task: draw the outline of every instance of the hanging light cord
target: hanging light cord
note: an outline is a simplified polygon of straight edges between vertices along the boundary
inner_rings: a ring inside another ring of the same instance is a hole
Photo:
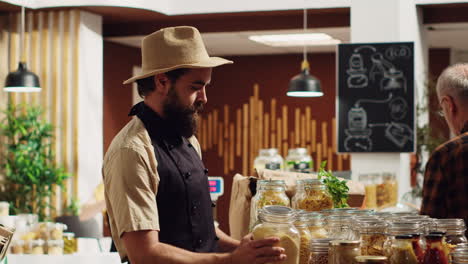
[[[21,62],[24,62],[24,58],[23,57],[24,53],[23,48],[24,50],[24,41],[25,23],[25,9],[23,4],[21,7],[21,21],[20,38],[20,57],[19,57]]]
[[[307,58],[307,47],[306,42],[304,39],[303,46],[303,61],[301,65],[301,68],[302,70],[309,69],[309,64]],[[308,8],[304,7],[303,12],[303,29],[305,35],[307,32],[307,9]]]

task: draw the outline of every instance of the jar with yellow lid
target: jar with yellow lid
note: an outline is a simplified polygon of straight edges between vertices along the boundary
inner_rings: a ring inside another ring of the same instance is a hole
[[[292,199],[292,204],[293,208],[298,209],[309,211],[319,211],[333,208],[333,201],[332,197],[328,192],[325,185],[321,181],[317,179],[303,179],[297,181],[296,193]]]
[[[290,202],[289,198],[286,194],[286,186],[284,180],[257,180],[257,189],[256,194],[252,198],[251,202],[250,223],[250,229],[252,229],[258,219],[258,211],[264,207],[269,205],[290,206]]]
[[[278,237],[279,241],[275,246],[284,248],[287,258],[285,260],[274,263],[283,264],[298,264],[300,257],[300,245],[301,237],[299,232],[294,225],[295,217],[294,211],[290,208],[282,206],[267,206],[259,212],[259,220],[257,225],[255,225],[252,232],[254,240],[264,239],[270,237]]]

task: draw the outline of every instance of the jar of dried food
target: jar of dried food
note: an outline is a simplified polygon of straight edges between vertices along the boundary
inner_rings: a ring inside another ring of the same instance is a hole
[[[355,257],[355,263],[358,264],[362,263],[375,264],[387,264],[388,262],[388,258],[384,256],[368,256],[362,255],[364,256],[359,256]]]
[[[373,176],[373,174],[360,174],[359,177],[359,182],[363,184],[365,188],[365,207],[368,208],[377,208],[377,189],[376,180]]]
[[[308,219],[306,214],[301,214],[303,213],[299,212],[296,215],[296,219],[294,223],[294,224],[300,235],[300,249],[299,264],[308,264],[310,255],[310,250],[309,248],[312,237],[308,227]]]
[[[328,254],[329,248],[329,243],[333,240],[331,239],[326,238],[323,238],[319,239],[312,239],[310,243],[310,257],[309,264],[328,264],[329,262],[329,258]]]
[[[65,232],[64,234],[63,232],[64,250],[64,254],[71,254],[77,252],[77,241],[75,237],[75,234],[70,232]]]
[[[446,242],[449,244],[453,246],[460,244],[468,243],[468,241],[465,235],[466,227],[465,223],[463,219],[436,219],[435,222],[436,220],[437,231],[446,232]]]
[[[325,185],[321,181],[317,179],[304,179],[302,180],[298,180],[297,183],[296,193],[292,199],[292,204],[293,208],[298,209],[309,211],[320,211],[325,209],[329,209],[333,208],[333,200],[331,196],[328,192]]]
[[[8,216],[9,214],[9,203],[5,201],[0,201],[0,216]]]
[[[392,254],[391,251],[392,245],[407,245],[403,242],[409,242],[412,247],[412,251],[415,255],[419,263],[423,260],[424,254],[424,245],[422,237],[424,232],[423,226],[419,223],[415,222],[392,222],[388,227],[387,237],[385,241],[384,246],[385,255],[388,257]],[[397,244],[395,240],[397,236],[400,236],[400,244]],[[405,240],[408,238],[402,236],[409,236],[412,238],[408,240],[410,241]]]
[[[254,240],[263,239],[269,237],[278,237],[281,241],[276,245],[285,249],[285,253],[287,257],[284,261],[276,262],[283,264],[299,264],[300,246],[300,234],[294,225],[295,215],[294,211],[290,208],[282,206],[268,206],[259,211],[259,221],[252,231]]]
[[[385,255],[384,249],[384,245],[386,238],[387,227],[387,223],[383,221],[379,220],[374,220],[370,221],[361,221],[357,223],[360,238],[361,242],[361,255],[381,256]]]
[[[307,212],[305,211],[301,213],[302,217],[306,220],[308,228],[313,239],[323,238],[327,238],[328,236],[325,223],[325,219],[321,214],[314,212]]]
[[[61,238],[60,240],[48,240],[47,243],[47,254],[50,255],[63,255],[64,246],[64,242]]]
[[[313,167],[313,163],[312,158],[309,154],[307,149],[305,148],[293,148],[288,150],[288,154],[286,158],[286,170],[289,171],[300,172],[304,172],[308,173]]]
[[[357,241],[349,240],[334,240],[330,242],[329,255],[329,264],[349,264],[354,262],[356,256],[360,256],[360,242],[356,240]]]
[[[443,245],[443,235],[439,234],[430,234],[426,236],[425,235],[426,241],[426,249],[422,264],[448,264],[448,253],[445,249]]]
[[[254,226],[257,220],[257,215],[259,210],[268,205],[290,206],[290,201],[288,197],[285,192],[285,180],[257,180],[257,191],[255,195],[251,200],[250,225],[251,229]]]
[[[396,180],[395,173],[383,173],[380,175],[376,174],[377,182],[377,206],[380,208],[384,208],[394,206],[398,201],[398,186]]]
[[[27,253],[32,254],[40,255],[41,254],[45,254],[45,241],[41,239],[36,239],[38,240],[31,240],[29,243],[29,249]]]
[[[282,170],[284,162],[283,158],[279,155],[278,150],[279,149],[273,148],[269,148],[267,149],[260,149],[259,151],[259,155],[254,161],[254,168],[257,169]]]
[[[401,263],[410,264],[416,264],[420,263],[418,259],[416,254],[413,249],[412,242],[413,237],[410,235],[396,235],[392,240],[387,251],[387,255],[390,264],[403,264]]]
[[[352,229],[352,216],[346,215],[334,215],[326,217],[327,231],[329,238],[332,238],[338,240],[355,240],[359,239],[355,235]]]

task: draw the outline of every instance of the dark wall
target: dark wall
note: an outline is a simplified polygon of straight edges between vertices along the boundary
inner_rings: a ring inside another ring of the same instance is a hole
[[[123,86],[123,81],[131,77],[134,65],[141,65],[141,59],[140,50],[126,46],[106,41],[104,43],[104,107],[104,127],[104,151],[106,151],[112,140],[118,132],[130,119],[128,113],[132,105],[132,90],[130,85]]]

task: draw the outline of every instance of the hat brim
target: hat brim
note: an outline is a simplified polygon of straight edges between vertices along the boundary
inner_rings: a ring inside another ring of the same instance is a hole
[[[210,57],[206,60],[191,64],[182,64],[173,66],[166,68],[157,69],[149,70],[139,75],[133,77],[123,82],[123,84],[128,84],[136,81],[140,79],[143,79],[158,74],[167,72],[173,70],[183,68],[211,68],[216,67],[227,64],[231,64],[234,62],[223,58],[217,57]]]

